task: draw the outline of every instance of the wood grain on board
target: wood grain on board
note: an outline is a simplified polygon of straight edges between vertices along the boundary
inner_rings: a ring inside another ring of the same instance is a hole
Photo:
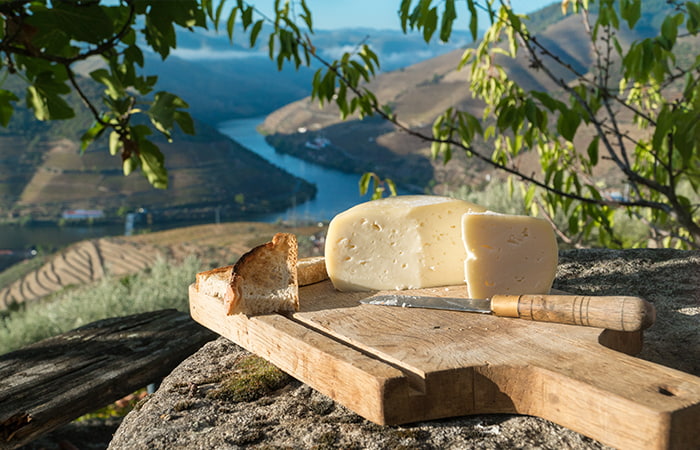
[[[389,307],[362,304],[358,301],[377,292],[340,293],[327,281],[300,288],[301,311],[288,315],[275,314],[250,317],[243,315],[225,316],[223,305],[218,299],[201,295],[190,285],[190,305],[192,317],[203,325],[277,365],[281,369],[377,424],[399,424],[465,415],[492,413],[516,413],[542,417],[617,448],[687,448],[700,442],[700,378],[631,356],[641,350],[642,332],[621,332],[589,327],[545,323],[460,312]],[[466,286],[456,286],[405,291],[415,295],[466,297]]]

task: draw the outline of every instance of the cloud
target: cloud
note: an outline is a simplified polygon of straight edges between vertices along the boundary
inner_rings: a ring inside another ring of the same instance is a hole
[[[174,49],[171,53],[172,55],[188,61],[209,60],[227,60],[236,59],[259,58],[267,58],[269,54],[265,51],[253,50],[242,50],[228,49],[224,50],[214,49],[207,46],[203,46],[199,48],[180,48]]]

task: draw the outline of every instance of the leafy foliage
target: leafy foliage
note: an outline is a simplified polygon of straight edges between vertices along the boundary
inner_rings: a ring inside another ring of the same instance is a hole
[[[697,199],[700,187],[700,162],[697,131],[700,59],[679,62],[674,51],[682,40],[696,37],[700,26],[700,6],[692,2],[671,2],[657,32],[628,44],[618,37],[622,31],[633,30],[642,17],[642,0],[562,1],[562,14],[577,14],[586,30],[595,63],[586,71],[581,71],[566,62],[528,30],[526,18],[516,14],[507,2],[466,0],[470,29],[476,41],[478,26],[477,9],[486,10],[491,25],[479,43],[465,52],[459,67],[470,70],[472,95],[486,105],[480,117],[451,106],[434,121],[432,137],[405,126],[392,112],[378,104],[376,97],[361,83],[374,75],[380,62],[363,49],[332,62],[320,61],[324,66],[313,79],[314,97],[322,103],[334,101],[343,116],[379,114],[406,132],[431,143],[433,156],[448,161],[457,149],[506,173],[525,182],[522,196],[527,210],[553,217],[563,214],[567,219],[561,234],[570,245],[579,245],[595,235],[601,245],[614,247],[646,245],[652,240],[661,245],[700,248],[700,224]],[[398,8],[403,30],[419,30],[427,42],[436,36],[443,41],[449,39],[455,20],[455,1],[403,0]],[[548,78],[558,89],[552,92],[527,91],[508,75],[501,62],[524,53],[533,72]],[[648,226],[649,233],[633,243],[623,240],[616,225],[618,210]],[[626,192],[612,196],[599,181],[597,170],[603,161],[611,162]],[[537,152],[541,171],[527,174],[518,168],[518,157],[525,152]],[[583,147],[575,140],[592,129],[592,137]],[[362,181],[365,189],[377,175],[368,174]],[[621,119],[622,114],[631,114],[633,126]],[[478,138],[487,144],[479,148],[471,144]],[[308,51],[303,38],[295,42]]]
[[[119,5],[106,5],[100,0],[60,2],[18,0],[0,4],[0,49],[8,58],[2,63],[8,73],[19,74],[27,81],[25,100],[40,120],[71,118],[75,113],[63,97],[72,89],[78,92],[94,116],[95,123],[83,136],[83,147],[109,131],[110,151],[121,156],[126,175],[139,167],[155,187],[168,185],[162,154],[149,138],[154,129],[168,138],[175,124],[187,133],[195,131],[184,101],[171,93],[155,92],[156,78],[136,74],[143,61],[144,45],[166,59],[176,44],[176,27],[191,29],[209,27],[225,31],[232,41],[237,27],[241,26],[251,46],[261,39],[264,23],[273,26],[267,36],[269,55],[278,67],[321,64],[312,81],[312,97],[322,104],[335,103],[342,117],[379,115],[408,134],[431,143],[433,156],[448,161],[458,150],[524,182],[522,197],[528,211],[567,218],[561,233],[571,245],[578,245],[595,235],[601,245],[610,246],[630,245],[619,236],[616,210],[649,226],[649,234],[631,245],[658,244],[690,248],[700,248],[699,190],[700,180],[698,113],[700,109],[700,58],[678,59],[675,50],[696,38],[700,27],[700,6],[697,2],[622,0],[562,0],[561,14],[576,16],[585,28],[594,63],[586,70],[570,65],[528,29],[528,19],[515,13],[506,0],[465,0],[468,28],[476,41],[480,25],[478,11],[485,11],[490,25],[482,39],[465,53],[458,67],[470,71],[470,90],[485,106],[479,117],[455,107],[448,108],[434,121],[432,136],[406,126],[387,106],[382,105],[366,84],[378,74],[381,61],[366,42],[332,62],[322,58],[314,48],[312,15],[305,1],[274,0],[274,16],[269,18],[244,1],[182,0],[120,0]],[[419,31],[425,40],[449,41],[460,10],[455,0],[400,0],[398,13],[404,32]],[[525,55],[532,71],[557,86],[555,91],[544,92],[525,89],[508,76],[502,61]],[[92,72],[91,78],[104,87],[101,111],[83,93],[71,65],[94,56],[102,57],[105,66]],[[623,195],[613,197],[598,180],[601,164],[610,162],[625,187]],[[18,99],[11,91],[0,90],[0,123],[6,124]],[[541,170],[530,174],[519,170],[518,157],[525,152],[536,152]],[[370,173],[361,180],[363,190],[374,184],[375,197],[391,184]],[[657,12],[666,7],[660,21],[648,20],[645,7]],[[144,113],[150,125],[132,124],[131,118]],[[619,37],[634,34],[635,29],[643,29],[631,43]],[[594,136],[582,144],[579,138],[590,135]],[[620,117],[630,115],[632,125]]]
[[[185,109],[188,104],[173,94],[162,92],[152,93],[158,77],[138,75],[138,70],[145,63],[138,35],[143,36],[148,47],[165,58],[176,45],[175,26],[185,28],[206,27],[206,15],[202,4],[195,0],[182,0],[163,2],[144,0],[123,0],[116,4],[82,0],[58,2],[20,0],[0,3],[0,50],[7,56],[0,64],[4,72],[22,78],[26,84],[24,100],[39,121],[75,118],[75,112],[66,97],[75,90],[92,114],[94,123],[82,136],[82,150],[109,130],[111,154],[120,154],[125,175],[139,167],[154,187],[165,188],[168,181],[162,153],[150,139],[151,127],[169,139],[175,123],[186,133],[194,133],[193,121]],[[75,64],[91,58],[102,58],[102,67],[90,72],[91,79],[103,86],[100,105],[96,104],[92,96],[86,94],[86,80],[79,79],[74,68]],[[19,97],[8,89],[0,88],[0,124],[7,127]],[[132,124],[132,116],[143,114],[150,120],[150,127]]]
[[[680,33],[697,36],[697,4],[678,4],[675,13],[667,15],[656,35],[624,45],[617,35],[625,26],[633,30],[642,14],[642,1],[597,1],[597,16],[591,16],[588,1],[562,2],[562,13],[571,9],[585,22],[595,62],[588,72],[577,72],[528,31],[526,21],[505,4],[496,11],[488,7],[493,18],[491,26],[478,46],[465,52],[460,65],[471,68],[471,91],[487,105],[480,119],[462,111],[448,110],[435,121],[433,148],[435,154],[449,158],[450,147],[461,148],[471,155],[484,159],[486,155],[471,146],[472,136],[480,134],[496,148],[490,158],[491,164],[524,180],[529,184],[525,197],[526,206],[552,216],[562,211],[568,218],[567,233],[581,240],[597,229],[601,245],[620,246],[623,241],[614,230],[614,211],[622,207],[629,216],[646,222],[652,233],[637,245],[644,245],[650,236],[668,245],[697,248],[700,244],[700,226],[697,212],[698,206],[680,193],[684,184],[689,183],[696,198],[700,184],[697,131],[698,59],[684,66],[677,64],[674,50]],[[532,69],[546,75],[561,91],[561,95],[522,89],[497,63],[496,53],[514,59],[520,52],[525,52]],[[620,198],[609,198],[597,182],[595,169],[603,159],[611,161],[629,189],[629,194]],[[513,160],[524,150],[537,150],[542,174],[526,174],[519,171]],[[578,151],[574,141],[584,127],[596,130],[585,151]],[[631,113],[636,129],[628,126],[619,117],[622,112]],[[565,69],[570,79],[557,75],[555,69]],[[677,80],[686,80],[679,91]],[[412,21],[412,26],[421,27],[420,22]]]

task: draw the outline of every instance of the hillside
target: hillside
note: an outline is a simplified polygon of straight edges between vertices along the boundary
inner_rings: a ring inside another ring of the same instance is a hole
[[[223,205],[223,218],[237,218],[241,213],[264,212],[284,209],[292,203],[298,204],[316,194],[313,186],[274,167],[212,129],[218,123],[234,118],[263,116],[284,105],[308,95],[314,68],[287,67],[281,72],[267,56],[266,42],[262,41],[253,49],[246,48],[247,36],[239,35],[232,45],[226,34],[180,32],[178,36],[178,47],[166,62],[147,52],[144,73],[159,75],[158,88],[176,93],[190,104],[190,114],[197,120],[198,137],[177,135],[173,143],[158,142],[165,155],[170,178],[170,188],[166,191],[153,190],[138,172],[123,178],[118,158],[109,156],[104,141],[91,146],[85,154],[79,155],[77,139],[92,121],[86,110],[76,98],[68,98],[78,116],[73,120],[47,123],[36,121],[30,111],[18,105],[9,127],[0,130],[0,218],[14,221],[57,220],[63,210],[83,208],[104,210],[110,215],[141,208],[173,217],[195,218]],[[458,42],[450,45],[425,44],[419,37],[406,38],[399,31],[354,29],[339,31],[318,31],[313,37],[328,59],[344,48],[366,42],[389,61],[385,69],[397,68],[458,47]],[[76,71],[85,76],[103,63],[98,58],[76,64]],[[3,87],[19,93],[25,88],[13,77],[8,77]],[[91,97],[98,97],[100,88],[82,81],[83,87]],[[407,171],[423,160],[400,161]],[[263,184],[257,182],[264,177],[270,182]]]
[[[325,228],[315,226],[284,227],[279,224],[252,222],[232,222],[230,223],[199,225],[132,236],[114,237],[80,241],[56,253],[39,258],[43,264],[38,265],[32,260],[23,261],[5,272],[0,271],[0,319],[3,311],[17,305],[36,301],[59,291],[95,282],[105,277],[123,277],[148,270],[159,259],[165,259],[171,264],[180,264],[187,256],[196,256],[206,268],[211,268],[231,264],[251,248],[268,241],[274,234],[282,230],[298,235],[300,257],[319,255],[323,251],[315,237],[325,234]]]
[[[435,192],[444,192],[462,184],[478,185],[490,175],[490,169],[478,161],[470,160],[467,165],[465,154],[457,152],[449,163],[431,160],[429,146],[426,142],[395,130],[390,124],[378,119],[353,120],[341,121],[337,108],[332,105],[321,108],[307,97],[279,109],[268,116],[263,126],[268,140],[277,150],[341,169],[355,172],[374,171],[403,185],[408,185],[417,190],[431,189]],[[459,71],[457,67],[463,53],[462,48],[403,69],[381,74],[367,85],[382,104],[391,105],[399,120],[411,128],[430,136],[432,124],[439,113],[452,106],[480,116],[482,104],[469,93],[469,74],[467,69]],[[578,71],[585,73],[594,62],[588,38],[579,18],[572,16],[563,17],[557,4],[532,15],[531,28],[538,31],[537,38],[560,58]],[[498,59],[509,76],[526,89],[556,93],[556,87],[546,76],[529,68],[529,60],[521,53],[517,60]],[[655,4],[647,8],[649,15],[642,18],[644,24],[655,24],[665,5],[661,2],[648,2]],[[645,37],[650,27],[643,26],[639,35],[623,30],[618,37],[623,45],[635,38]],[[328,152],[315,151],[306,144],[319,137],[326,139]],[[518,162],[526,171],[535,164],[535,155],[525,153]],[[583,133],[576,142],[577,148],[585,149],[590,139]],[[602,162],[598,176],[606,177],[610,166]],[[571,73],[560,70],[555,74],[567,81],[572,80]],[[478,141],[472,144],[484,153],[490,152]],[[621,114],[621,121],[630,120]]]
[[[295,202],[299,203],[315,196],[315,187],[275,166],[204,124],[197,123],[197,136],[176,135],[172,143],[162,140],[157,143],[165,155],[169,178],[169,187],[165,190],[154,189],[139,172],[124,177],[117,157],[111,157],[104,142],[99,142],[81,155],[75,137],[63,137],[47,132],[30,141],[25,135],[0,135],[0,214],[6,218],[57,221],[63,211],[73,209],[101,209],[109,217],[142,208],[166,219],[192,219],[204,214],[209,216],[214,208],[220,208],[221,218],[236,218],[245,213],[266,212],[282,210]],[[263,185],[258,182],[264,178],[270,180]]]
[[[312,77],[317,67],[295,67],[289,63],[279,72],[275,63],[268,58],[267,39],[260,40],[255,48],[247,48],[248,36],[238,29],[232,44],[225,33],[197,33],[179,32],[178,37],[178,48],[173,51],[173,55],[164,62],[154,55],[146,54],[145,72],[159,75],[159,88],[178,93],[189,103],[191,113],[202,121],[213,124],[234,118],[261,116],[269,113],[289,103],[305,97],[310,93]],[[396,30],[367,30],[359,28],[339,30],[317,30],[312,37],[321,57],[330,60],[337,58],[339,53],[362,43],[368,44],[384,61],[383,71],[396,70],[460,47],[467,39],[465,32],[456,32],[454,41],[448,44],[426,43],[417,35],[407,36]],[[269,31],[266,25],[260,35]]]

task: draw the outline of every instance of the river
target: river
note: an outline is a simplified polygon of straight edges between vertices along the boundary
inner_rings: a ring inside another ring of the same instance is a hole
[[[249,218],[256,221],[271,222],[281,220],[293,222],[298,221],[327,221],[339,212],[357,203],[367,200],[368,196],[360,197],[358,187],[359,175],[345,173],[313,164],[294,157],[276,152],[257,131],[256,127],[263,122],[264,117],[229,120],[218,125],[219,131],[276,165],[297,176],[317,185],[318,193],[314,200],[294,206],[285,211]],[[23,256],[23,252],[8,256],[6,250],[23,251],[30,248],[53,250],[70,244],[79,240],[124,234],[125,227],[121,225],[81,226],[28,226],[0,225],[0,271],[11,261]],[[153,231],[188,225],[179,222],[168,224],[154,224],[146,227]]]
[[[368,195],[361,197],[359,193],[359,174],[349,174],[317,165],[292,156],[277,152],[265,140],[264,136],[257,132],[256,127],[264,121],[264,117],[233,120],[221,123],[217,128],[221,133],[230,137],[245,147],[250,149],[264,158],[294,175],[316,184],[318,191],[316,196],[313,200],[294,206],[286,211],[267,215],[258,219],[267,222],[273,222],[280,219],[289,221],[302,220],[327,221],[335,215],[355,204],[369,199]]]

